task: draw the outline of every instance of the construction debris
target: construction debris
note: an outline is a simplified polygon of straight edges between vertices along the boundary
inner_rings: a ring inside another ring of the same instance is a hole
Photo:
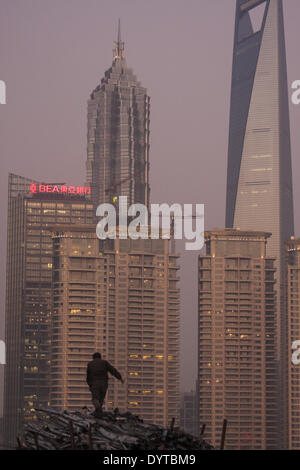
[[[103,412],[102,418],[95,418],[88,407],[84,407],[81,412],[61,412],[51,409],[36,409],[37,420],[27,423],[23,438],[18,437],[18,444],[19,448],[42,450],[66,450],[77,449],[86,450],[90,449],[101,450],[206,450],[214,449],[202,437],[198,438],[184,432],[178,428],[174,427],[174,420],[169,429],[162,426],[146,423],[137,416],[130,413],[121,413],[116,409],[112,412]]]

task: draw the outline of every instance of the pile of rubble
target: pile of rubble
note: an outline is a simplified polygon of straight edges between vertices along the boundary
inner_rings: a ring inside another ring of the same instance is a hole
[[[91,413],[91,409],[85,408],[80,412],[59,412],[52,409],[37,409],[37,420],[27,423],[24,436],[18,438],[19,448],[47,450],[93,449],[98,450],[208,450],[213,448],[201,438],[196,438],[175,427],[173,422],[168,429],[162,426],[146,423],[137,416],[130,413],[120,413],[118,409],[113,412],[104,412],[102,418],[95,418]]]

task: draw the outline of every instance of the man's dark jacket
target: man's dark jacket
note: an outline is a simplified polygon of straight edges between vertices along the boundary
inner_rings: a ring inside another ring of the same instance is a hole
[[[100,358],[97,358],[88,363],[87,368],[87,374],[86,381],[89,386],[92,386],[92,384],[102,382],[108,382],[108,371],[119,380],[122,380],[121,374],[107,361]]]

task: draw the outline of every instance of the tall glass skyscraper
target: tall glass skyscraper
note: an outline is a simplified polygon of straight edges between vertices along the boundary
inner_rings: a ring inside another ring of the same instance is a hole
[[[294,233],[292,178],[286,59],[282,0],[237,0],[234,43],[232,78],[227,181],[226,228],[238,227],[244,230],[261,230],[273,233],[267,247],[268,255],[277,257],[277,277],[282,279],[284,250],[284,242]]]
[[[272,235],[267,244],[267,255],[275,258],[277,301],[276,328],[277,335],[278,410],[280,410],[279,400],[283,406],[278,416],[278,425],[282,432],[281,444],[286,440],[286,431],[281,423],[285,405],[282,398],[283,374],[282,366],[285,362],[286,345],[285,324],[286,320],[282,292],[284,276],[284,244],[294,232],[293,198],[287,75],[283,12],[282,0],[237,0],[236,10],[232,78],[227,180],[226,227],[270,232]]]
[[[87,173],[87,185],[92,188],[91,197],[95,207],[102,203],[112,203],[118,195],[127,196],[129,205],[136,203],[149,204],[149,125],[150,99],[145,88],[140,85],[132,71],[127,65],[125,59],[124,44],[121,40],[119,23],[118,39],[115,43],[113,62],[111,68],[105,72],[105,75],[101,82],[92,93],[88,102],[87,159],[86,167]]]

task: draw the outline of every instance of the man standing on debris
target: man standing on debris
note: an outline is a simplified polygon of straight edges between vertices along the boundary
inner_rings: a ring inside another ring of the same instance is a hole
[[[104,401],[108,386],[108,372],[114,376],[123,383],[124,382],[120,373],[107,361],[102,359],[100,352],[93,353],[93,360],[87,364],[87,374],[86,381],[89,387],[92,394],[92,402],[95,408],[95,412],[94,415],[99,418],[102,414],[102,406]]]

